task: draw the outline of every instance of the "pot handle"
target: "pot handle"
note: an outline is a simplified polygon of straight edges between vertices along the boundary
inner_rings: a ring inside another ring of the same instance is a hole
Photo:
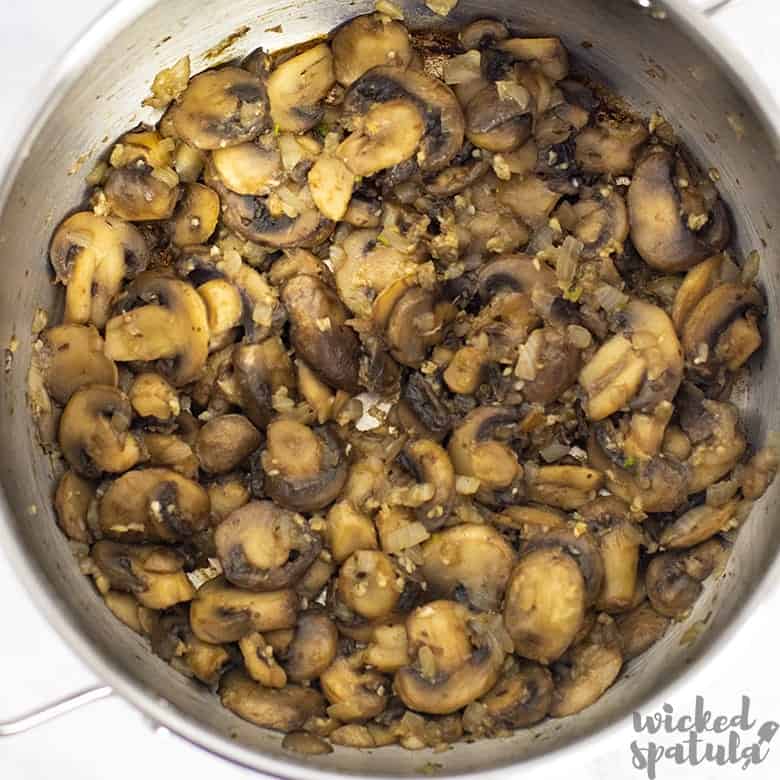
[[[96,686],[75,693],[27,713],[4,721],[0,721],[0,737],[9,737],[35,728],[51,720],[81,707],[110,696],[114,692],[109,686]]]

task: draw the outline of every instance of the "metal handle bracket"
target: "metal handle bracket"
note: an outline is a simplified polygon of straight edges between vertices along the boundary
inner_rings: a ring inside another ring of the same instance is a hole
[[[33,729],[53,719],[99,700],[106,698],[112,694],[113,690],[107,686],[97,686],[70,695],[30,712],[14,718],[0,722],[0,737],[9,737]]]

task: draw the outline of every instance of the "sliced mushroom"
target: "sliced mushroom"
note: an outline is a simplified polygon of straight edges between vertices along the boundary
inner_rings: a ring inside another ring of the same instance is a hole
[[[474,409],[453,432],[448,449],[456,474],[474,477],[481,481],[477,499],[490,504],[502,503],[506,497],[506,503],[515,503],[521,494],[523,471],[514,452],[506,441],[510,437],[518,421],[518,411],[509,407],[485,407]]]
[[[163,174],[141,159],[125,167],[111,169],[104,185],[104,192],[110,212],[121,218],[133,222],[166,220],[172,216],[179,194],[178,177],[170,170],[170,181],[163,178]]]
[[[244,506],[249,502],[251,495],[246,479],[241,475],[230,475],[225,475],[208,485],[206,489],[209,496],[211,517],[218,522],[223,520],[232,512]]]
[[[465,49],[469,50],[474,49],[478,50],[492,46],[498,42],[506,39],[510,36],[507,28],[504,24],[498,21],[490,19],[481,19],[472,22],[467,25],[460,31],[459,36],[461,43]]]
[[[274,659],[273,649],[259,632],[255,632],[242,637],[239,641],[239,648],[242,654],[246,671],[252,679],[267,688],[279,689],[284,688],[287,682],[287,676],[284,670]]]
[[[544,327],[533,331],[526,344],[526,350],[536,355],[534,377],[523,379],[522,394],[530,402],[544,405],[556,401],[567,390],[576,383],[581,364],[580,351],[569,340],[564,333],[554,327]]]
[[[404,666],[408,666],[410,662],[408,651],[408,642],[405,625],[397,625],[377,626],[373,631],[372,640],[365,652],[366,663],[384,673],[394,673]]]
[[[467,345],[458,349],[453,356],[442,375],[443,380],[452,392],[465,395],[473,395],[483,383],[488,362],[488,356],[484,350],[474,346]]]
[[[473,524],[463,524],[439,531],[423,544],[420,570],[428,585],[427,592],[434,598],[448,598],[463,602],[480,610],[496,610],[500,603],[515,561],[514,551],[504,537],[490,526]]]
[[[184,187],[182,196],[177,205],[172,217],[172,234],[171,239],[173,244],[180,247],[197,244],[201,244],[208,240],[216,228],[220,210],[220,202],[217,193],[207,186],[192,182]]]
[[[419,712],[434,714],[449,714],[479,698],[489,691],[496,683],[505,657],[505,650],[498,633],[486,622],[490,619],[486,615],[482,623],[463,606],[452,601],[437,600],[418,608],[410,614],[406,622],[410,654],[415,663],[399,670],[393,679],[396,692],[406,706]]]
[[[631,225],[631,238],[638,252],[647,264],[660,271],[671,272],[685,270],[723,249],[728,242],[730,231],[726,208],[718,198],[705,218],[705,224],[696,231],[690,229],[691,219],[686,222],[681,206],[681,196],[674,182],[675,161],[672,153],[663,147],[655,147],[637,163],[628,193],[628,206]]]
[[[493,515],[492,520],[494,524],[520,532],[523,538],[531,538],[539,534],[544,534],[552,529],[563,528],[567,525],[569,518],[567,514],[557,509],[541,505],[527,504],[529,505],[511,505],[504,508],[501,513]]]
[[[199,466],[198,460],[189,444],[177,435],[147,431],[142,434],[143,445],[148,454],[148,464],[155,466],[160,466],[172,469],[188,479],[197,479]]]
[[[333,37],[331,44],[334,58],[334,70],[337,81],[345,87],[348,87],[371,68],[381,65],[395,65],[403,68],[408,66],[411,61],[413,52],[409,35],[404,25],[397,21],[388,19],[378,14],[371,14],[354,18],[338,30]]]
[[[518,90],[524,99],[519,100],[513,95],[502,96],[497,86],[492,84],[482,89],[469,100],[465,113],[465,134],[469,141],[477,147],[496,153],[509,152],[521,146],[531,136],[532,118],[530,111],[530,95],[522,87]]]
[[[319,676],[322,690],[331,705],[327,708],[328,716],[344,722],[363,721],[379,715],[386,707],[390,685],[384,676],[373,670],[364,669],[359,655],[348,657],[339,657]]]
[[[554,272],[547,266],[538,262],[533,256],[518,253],[501,256],[482,265],[478,272],[478,287],[480,298],[483,303],[488,303],[502,293],[523,293],[531,296],[536,290],[556,290],[557,282]]]
[[[353,612],[369,620],[385,617],[392,613],[399,601],[402,592],[397,583],[398,576],[395,566],[387,554],[374,550],[357,550],[341,566],[337,582],[337,594],[340,600]]]
[[[490,169],[490,163],[483,155],[476,159],[469,153],[467,158],[459,163],[459,156],[454,159],[451,165],[433,176],[426,178],[426,190],[435,197],[449,197],[458,194],[474,183]],[[472,149],[470,145],[464,145],[464,150]]]
[[[702,583],[714,573],[720,574],[728,557],[729,549],[722,539],[714,537],[688,550],[663,553],[652,557],[646,571],[646,582],[647,594],[652,606],[658,613],[678,620],[683,618],[694,605],[702,591]]]
[[[317,557],[322,547],[319,537],[313,533],[301,517],[278,507],[270,501],[253,501],[231,513],[217,528],[215,534],[216,551],[226,579],[238,587],[255,591],[273,591],[294,586]]]
[[[103,339],[93,326],[71,325],[65,324],[49,328],[41,334],[43,349],[38,353],[36,360],[39,364],[46,388],[51,398],[61,404],[66,404],[74,392],[84,385],[94,384],[115,386],[119,378],[114,362],[105,356]]]
[[[60,479],[55,493],[54,502],[59,526],[69,539],[79,542],[88,543],[92,542],[92,533],[88,523],[88,516],[90,505],[95,497],[96,490],[94,485],[81,477],[74,471],[68,469]]]
[[[682,330],[681,339],[687,361],[694,373],[713,379],[722,365],[732,371],[737,370],[761,344],[761,337],[755,321],[755,315],[763,306],[762,296],[755,287],[747,287],[732,283],[722,283],[704,295],[685,320]]]
[[[378,544],[375,527],[370,517],[362,512],[358,511],[350,501],[345,500],[335,503],[328,512],[325,534],[327,546],[336,562],[341,563],[357,550],[372,550],[378,548]]]
[[[275,67],[267,80],[267,86],[274,128],[281,131],[299,133],[313,128],[321,121],[323,114],[322,102],[335,82],[333,57],[328,44],[320,43],[286,60]]]
[[[59,444],[65,459],[76,472],[85,477],[96,477],[103,473],[119,473],[129,470],[143,459],[144,455],[138,438],[129,431],[133,411],[125,394],[115,387],[100,385],[90,385],[81,388],[72,394],[61,416],[59,428]]]
[[[720,506],[702,505],[689,510],[678,517],[665,527],[658,540],[661,547],[669,549],[683,549],[692,547],[710,538],[716,534],[729,529],[735,521],[738,508],[738,502],[735,498]]]
[[[746,464],[742,474],[741,483],[742,493],[745,499],[755,501],[762,497],[775,477],[780,463],[780,454],[774,446],[765,446],[756,452]]]
[[[208,581],[199,588],[190,606],[190,620],[193,632],[202,641],[218,644],[238,641],[253,631],[263,632],[294,627],[296,620],[299,600],[293,590],[283,590],[260,593],[247,591],[230,586],[222,577]]]
[[[189,383],[203,370],[208,353],[209,332],[205,304],[191,285],[161,272],[150,271],[139,275],[128,287],[115,306],[118,312],[106,325],[106,355],[117,361],[157,361],[158,370],[176,387]]]
[[[581,257],[590,259],[622,254],[625,242],[629,235],[629,224],[627,207],[622,196],[610,188],[605,195],[602,190],[595,189],[591,192],[583,192],[579,201],[570,208],[574,222],[570,227],[572,233],[583,245]]]
[[[435,172],[444,168],[461,148],[464,137],[464,121],[462,111],[454,94],[442,83],[417,70],[383,65],[371,69],[352,84],[344,98],[343,111],[346,119],[362,117],[363,129],[358,130],[342,142],[339,153],[354,173],[361,176],[352,163],[361,157],[372,173],[396,163],[389,163],[388,151],[397,141],[407,155],[403,160],[412,158],[423,172]],[[372,157],[377,161],[373,164],[369,163]]]
[[[104,603],[120,621],[137,633],[142,634],[143,630],[138,616],[139,610],[139,602],[133,595],[116,591],[110,590],[103,595]]]
[[[290,419],[279,418],[267,427],[267,443],[262,455],[262,463],[265,474],[265,489],[269,497],[282,506],[295,511],[312,512],[326,507],[338,497],[346,481],[348,472],[343,446],[330,427],[324,426],[313,429]]]
[[[329,668],[336,658],[338,647],[338,632],[332,620],[322,612],[314,610],[300,614],[293,637],[284,654],[284,667],[290,680],[294,682],[303,682],[317,679]]]
[[[644,540],[643,535],[631,518],[630,507],[624,502],[612,496],[598,497],[577,510],[597,539],[604,567],[603,585],[597,602],[598,608],[607,612],[616,612],[626,609],[632,603],[636,590],[638,577],[640,545]]]
[[[134,412],[141,418],[144,426],[151,429],[169,429],[175,422],[181,411],[181,406],[177,392],[163,376],[149,371],[135,376],[128,392],[128,396]]]
[[[578,713],[598,700],[612,684],[619,674],[623,663],[623,659],[619,636],[612,620],[604,616],[605,620],[599,618],[585,640],[571,648],[555,666],[554,671],[556,685],[550,712],[551,717],[564,717]]]
[[[415,509],[417,517],[429,531],[434,530],[445,523],[451,511],[455,497],[455,475],[452,463],[446,450],[434,441],[427,439],[418,439],[404,446],[401,455],[401,461],[412,473],[418,482],[431,485],[433,489],[433,496]]]
[[[669,618],[656,612],[648,601],[644,601],[629,611],[616,617],[616,624],[620,637],[624,659],[627,662],[637,657],[645,652],[665,634],[670,622]]]
[[[591,465],[604,473],[608,490],[630,505],[633,510],[649,512],[671,512],[683,504],[689,492],[690,470],[688,466],[663,454],[646,459],[631,460],[618,445],[616,430],[611,423],[601,423],[588,438],[588,458]]]
[[[501,204],[509,208],[514,215],[533,227],[541,227],[542,223],[546,223],[561,198],[562,194],[550,188],[544,180],[537,176],[529,175],[525,176],[513,176],[507,181],[501,181],[498,190],[498,199]]]
[[[399,421],[405,429],[422,438],[429,438],[440,442],[452,428],[452,413],[447,409],[436,391],[420,372],[411,372],[401,389],[401,397],[396,408]]]
[[[329,220],[336,221],[343,219],[348,209],[356,179],[353,173],[339,157],[322,154],[312,167],[307,176],[310,191],[315,204],[321,213]]]
[[[192,146],[202,150],[214,150],[243,143],[254,138],[268,126],[268,97],[262,79],[246,70],[232,66],[228,66],[203,72],[193,77],[172,111],[173,124],[178,135]]]
[[[93,324],[101,330],[106,324],[112,299],[119,292],[124,278],[133,276],[144,269],[149,261],[149,251],[143,236],[134,226],[112,217],[101,217],[89,212],[78,212],[65,219],[56,230],[48,253],[58,281],[66,286],[64,319],[66,323]]]
[[[586,410],[590,420],[601,420],[627,406],[637,410],[651,409],[661,402],[673,400],[681,383],[684,368],[682,350],[672,322],[666,313],[658,307],[633,298],[617,318],[622,332],[606,341],[580,373],[580,383],[588,396]]]
[[[503,672],[497,683],[479,702],[485,707],[491,726],[500,728],[513,729],[526,728],[544,719],[549,712],[552,702],[554,686],[551,674],[545,667],[531,661],[522,660],[513,663],[508,671]]]
[[[195,452],[201,467],[207,472],[214,474],[223,474],[233,470],[242,464],[261,445],[262,435],[246,417],[236,414],[227,414],[207,421],[199,431],[195,447]]]
[[[578,509],[587,502],[595,498],[596,492],[604,485],[604,476],[600,471],[583,466],[563,465],[549,465],[526,471],[527,496],[533,501],[566,510]]]
[[[555,82],[565,79],[568,73],[568,54],[560,39],[553,37],[541,37],[539,38],[512,38],[498,42],[495,48],[500,52],[510,56],[514,61],[535,63],[546,77]]]
[[[282,158],[276,143],[263,140],[269,137],[264,135],[260,143],[252,142],[215,150],[212,154],[207,175],[217,177],[228,190],[239,195],[258,196],[267,196],[281,180],[283,176]]]
[[[252,680],[243,670],[235,669],[223,676],[219,688],[220,700],[223,706],[243,719],[261,727],[288,733],[301,729],[306,721],[312,718],[322,716],[325,710],[325,703],[321,694],[315,689],[289,684],[279,689],[266,687]]]
[[[691,454],[687,462],[691,472],[688,487],[688,493],[693,494],[704,490],[710,485],[716,482],[733,469],[745,451],[747,444],[745,436],[742,430],[737,409],[732,404],[705,399],[696,400],[684,397],[679,402],[681,425],[693,444]]]
[[[99,507],[99,524],[104,535],[124,541],[147,541],[174,542],[190,537],[207,527],[209,516],[209,500],[207,492],[196,482],[168,468],[150,468],[130,471],[112,482],[100,498]]]
[[[620,121],[612,119],[603,119],[594,126],[583,129],[576,137],[576,160],[583,172],[597,174],[606,174],[618,176],[632,173],[640,149],[648,137],[648,131],[642,123],[630,121]]]
[[[517,653],[527,658],[548,664],[560,657],[572,643],[584,621],[587,598],[586,582],[581,569],[574,557],[560,546],[551,546],[532,550],[522,555],[513,571],[507,588],[504,609],[504,623],[513,641]]]
[[[183,571],[184,559],[180,554],[169,548],[145,545],[131,545],[99,540],[92,548],[91,555],[100,572],[108,579],[113,589],[133,594],[141,605],[151,609],[167,609],[176,604],[190,601],[196,593]]]
[[[299,357],[322,378],[325,383],[348,392],[356,392],[358,385],[358,367],[359,343],[355,332],[345,324],[348,316],[347,312],[336,293],[317,277],[301,274],[287,282],[282,292],[282,299],[291,322],[290,339]]]

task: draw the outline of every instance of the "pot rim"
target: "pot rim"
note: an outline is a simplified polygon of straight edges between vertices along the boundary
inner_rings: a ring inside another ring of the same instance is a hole
[[[120,696],[157,724],[196,746],[244,768],[287,780],[343,780],[344,772],[285,761],[227,740],[189,715],[172,707],[164,698],[152,695],[134,678],[125,672],[113,657],[92,645],[56,592],[52,590],[41,567],[27,555],[21,537],[10,520],[12,513],[0,484],[0,538],[9,561],[36,606],[76,655]],[[0,214],[4,209],[12,188],[34,139],[56,110],[63,95],[102,48],[160,0],[116,0],[74,40],[64,57],[48,71],[38,87],[37,111],[22,125],[9,161],[0,169]],[[780,149],[780,109],[768,87],[742,55],[689,0],[663,0],[669,23],[676,24],[731,75],[736,87]],[[698,643],[695,658],[654,693],[635,703],[637,708],[654,708],[703,673],[705,659],[712,664],[747,619],[760,598],[768,594],[780,580],[780,554],[762,571],[750,593],[727,624]],[[496,780],[512,767],[531,769],[572,759],[575,748],[579,765],[602,748],[604,742],[629,731],[631,718],[614,716],[607,724],[551,752],[495,768],[459,773],[441,773],[441,777],[457,777],[463,780]],[[396,775],[376,775],[374,780],[396,780]]]

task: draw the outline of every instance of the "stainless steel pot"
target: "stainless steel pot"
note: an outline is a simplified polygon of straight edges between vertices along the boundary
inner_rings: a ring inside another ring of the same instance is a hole
[[[37,447],[24,393],[31,346],[30,325],[37,307],[51,308],[57,300],[46,258],[49,235],[61,216],[83,196],[83,175],[68,175],[75,165],[87,171],[108,140],[139,121],[157,118],[140,104],[155,73],[190,52],[195,71],[211,65],[200,53],[246,24],[251,29],[230,46],[225,56],[242,55],[257,46],[283,47],[326,32],[351,16],[373,9],[373,0],[210,0],[123,0],[98,21],[62,63],[50,82],[50,93],[37,98],[40,110],[0,187],[0,254],[4,276],[0,292],[0,345],[19,344],[0,387],[0,480],[0,542],[49,621],[107,684],[28,719],[0,725],[2,736],[115,690],[158,723],[198,745],[248,767],[287,778],[335,778],[344,774],[385,777],[415,776],[429,757],[392,747],[370,754],[339,748],[331,755],[307,761],[282,751],[279,736],[250,726],[220,707],[214,697],[153,656],[142,639],[116,621],[74,563],[65,540],[56,527],[50,502],[53,480],[51,464]],[[780,286],[779,175],[778,112],[759,80],[716,34],[704,17],[685,2],[642,0],[461,0],[445,24],[456,25],[483,16],[502,17],[523,34],[559,33],[579,62],[648,114],[660,107],[698,158],[720,171],[720,187],[733,211],[740,251],[761,250],[761,278],[769,303],[765,349],[736,395],[754,441],[761,441],[768,430],[780,430],[780,356],[776,331]],[[526,770],[537,762],[583,755],[584,747],[598,747],[628,723],[631,712],[666,694],[698,661],[714,663],[717,649],[756,606],[775,561],[780,535],[774,516],[780,497],[780,480],[757,507],[741,533],[724,582],[709,588],[686,623],[677,626],[651,651],[636,661],[601,701],[578,716],[541,725],[492,743],[462,744],[431,759],[444,766],[440,774],[497,776],[521,762]],[[417,0],[406,0],[407,20],[417,27],[441,23]],[[704,633],[692,644],[680,644],[682,633],[711,612]]]

